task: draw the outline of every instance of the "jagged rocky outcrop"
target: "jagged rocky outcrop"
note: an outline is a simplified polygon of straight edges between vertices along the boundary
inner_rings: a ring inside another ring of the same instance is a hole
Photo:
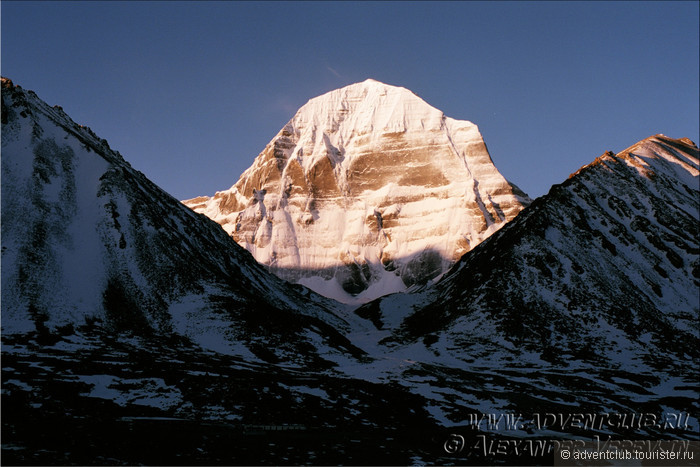
[[[31,91],[26,91],[3,77],[2,88],[2,335],[38,333],[48,339],[71,333],[81,326],[101,326],[116,334],[125,332],[140,335],[179,335],[205,347],[269,362],[287,358],[307,362],[318,357],[319,345],[354,352],[340,332],[346,324],[332,310],[330,303],[301,287],[293,287],[267,272],[214,222],[190,210],[149,181],[89,129],[73,122],[59,107],[50,107]]]
[[[494,166],[476,124],[449,118],[406,89],[368,80],[316,97],[305,104],[275,137],[229,190],[184,201],[186,205],[218,222],[240,244],[271,271],[289,281],[303,283],[318,292],[343,301],[366,300],[427,282],[443,273],[463,255],[511,219],[531,200],[501,176]]]

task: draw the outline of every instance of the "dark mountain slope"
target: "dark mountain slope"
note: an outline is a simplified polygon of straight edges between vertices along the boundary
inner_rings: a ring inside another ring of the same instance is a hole
[[[667,355],[698,356],[698,346],[678,344],[697,342],[700,276],[698,162],[698,149],[688,140],[675,140],[659,135],[647,139],[618,154],[606,153],[557,186],[477,251],[464,257],[437,287],[439,299],[406,321],[406,335],[420,335],[443,328],[457,317],[479,312],[488,314],[504,335],[521,346],[544,350],[557,348],[573,355],[592,349],[611,349],[610,342],[601,341],[600,332],[611,327],[620,330],[631,341],[646,345]],[[648,359],[661,358],[656,352],[648,352]]]
[[[314,360],[325,350],[360,355],[339,332],[347,324],[332,311],[330,302],[299,286],[290,286],[264,270],[214,222],[189,210],[134,169],[90,130],[74,123],[60,108],[47,106],[32,91],[26,91],[4,79],[2,85],[2,326],[4,335],[38,332],[49,341],[86,325],[103,326],[112,331],[144,336],[151,335],[180,336],[208,348],[265,361],[296,360],[300,362]]]
[[[617,154],[606,153],[537,200],[510,223],[467,254],[434,286],[410,295],[394,295],[366,304],[355,312],[381,329],[376,332],[376,354],[410,355],[422,363],[400,373],[402,379],[434,397],[449,421],[464,422],[471,410],[529,412],[573,410],[582,411],[653,411],[657,414],[672,407],[698,417],[697,361],[700,354],[699,223],[698,149],[692,142],[655,135]]]

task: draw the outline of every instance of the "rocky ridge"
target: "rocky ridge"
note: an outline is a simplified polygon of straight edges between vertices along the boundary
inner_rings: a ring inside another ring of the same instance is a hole
[[[37,333],[52,342],[83,327],[107,329],[116,334],[175,335],[207,348],[262,361],[292,360],[309,363],[318,359],[318,344],[324,342],[343,347],[348,343],[338,331],[348,324],[334,312],[336,305],[300,287],[294,287],[270,274],[216,224],[203,216],[192,212],[137,171],[89,129],[72,121],[59,107],[50,106],[4,77],[2,83],[2,335]],[[275,316],[274,337],[270,341],[269,327],[255,311],[265,309],[268,318]]]
[[[458,421],[463,407],[479,405],[498,411],[514,407],[535,412],[548,405],[564,411],[570,405],[585,413],[606,410],[635,412],[673,410],[689,414],[697,431],[699,414],[697,380],[700,339],[700,227],[699,152],[691,140],[654,135],[617,154],[607,152],[532,203],[519,216],[467,254],[433,287],[411,294],[394,294],[363,305],[354,312],[374,324],[376,353],[421,356],[422,368],[404,371],[404,385],[413,383],[424,392],[432,392],[445,410],[447,420]],[[437,381],[429,378],[433,371],[441,371]],[[490,386],[494,393],[475,396]],[[424,365],[437,365],[430,371]]]

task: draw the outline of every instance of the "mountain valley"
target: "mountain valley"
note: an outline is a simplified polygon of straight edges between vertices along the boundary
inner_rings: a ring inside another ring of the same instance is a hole
[[[447,118],[408,90],[369,80],[311,99],[278,134],[231,189],[181,203],[131,167],[107,142],[31,92],[2,79],[2,456],[8,464],[433,464],[552,463],[552,440],[653,439],[700,441],[700,387],[697,380],[700,343],[700,155],[694,142],[655,134],[616,154],[606,152],[534,201],[497,173],[476,125]],[[654,423],[572,425],[562,421],[577,415],[644,415]],[[486,443],[514,440],[543,442],[550,448],[537,453],[491,452]],[[538,423],[548,414],[562,415],[558,422]]]

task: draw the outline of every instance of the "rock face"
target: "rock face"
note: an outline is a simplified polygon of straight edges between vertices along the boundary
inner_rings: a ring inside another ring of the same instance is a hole
[[[450,119],[406,89],[369,80],[327,93],[308,102],[273,139],[234,186],[211,197],[200,197],[184,201],[186,205],[218,222],[240,244],[271,271],[289,281],[303,283],[318,292],[342,301],[367,300],[429,281],[446,271],[455,261],[518,214],[531,200],[496,171],[477,126],[469,122]]]
[[[338,333],[344,322],[323,304],[328,301],[299,287],[291,286],[268,272],[208,218],[192,212],[137,171],[89,129],[73,122],[59,107],[50,107],[33,93],[2,79],[2,336],[39,334],[49,342],[82,329],[104,328],[111,334],[179,336],[207,348],[262,361],[290,358],[308,362],[316,361],[318,344],[308,345],[311,338],[344,346],[345,339]],[[263,326],[261,315],[276,323]]]

